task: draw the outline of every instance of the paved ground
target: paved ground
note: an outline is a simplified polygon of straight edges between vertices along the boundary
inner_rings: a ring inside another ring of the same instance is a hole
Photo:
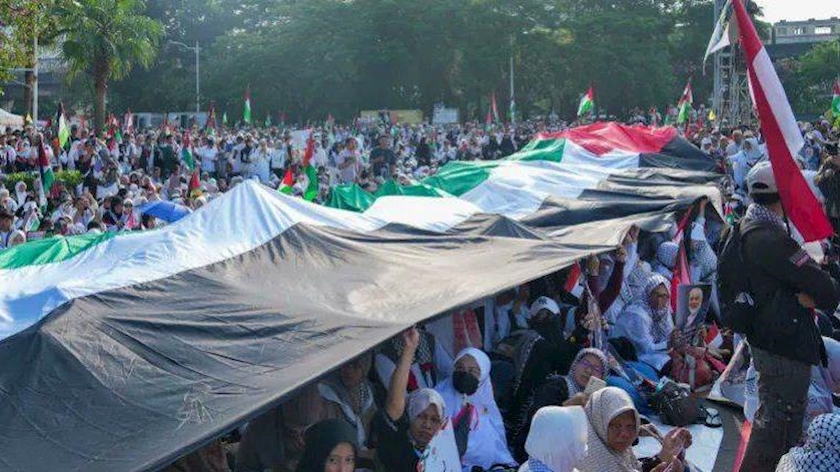
[[[742,409],[704,400],[703,404],[709,407],[714,408],[719,411],[725,433],[719,450],[714,469],[714,472],[732,472],[740,443],[741,425],[744,419]]]

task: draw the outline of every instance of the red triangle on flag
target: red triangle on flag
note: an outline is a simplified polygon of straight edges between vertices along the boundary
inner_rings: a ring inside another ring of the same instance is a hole
[[[200,184],[199,170],[195,169],[190,180],[189,185],[190,196],[194,198],[201,195]]]
[[[294,177],[291,168],[289,168],[286,172],[283,179],[282,184],[283,186],[292,187],[294,184]]]
[[[581,268],[579,262],[577,262],[571,266],[568,276],[564,285],[564,291],[568,293],[573,294],[579,287],[579,282],[581,278],[582,274]]]

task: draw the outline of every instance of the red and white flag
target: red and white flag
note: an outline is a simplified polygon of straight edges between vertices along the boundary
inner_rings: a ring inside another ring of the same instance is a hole
[[[579,299],[584,291],[583,280],[584,282],[582,270],[580,264],[577,262],[571,266],[568,276],[564,285],[564,291],[571,294]]]
[[[124,128],[127,133],[134,133],[134,124],[133,115],[130,109],[125,113],[124,118]]]
[[[672,306],[672,310],[676,311],[677,307],[678,293],[678,287],[681,285],[691,285],[689,266],[685,246],[685,236],[686,228],[690,222],[693,211],[693,206],[686,213],[682,220],[678,225],[676,236],[673,241],[679,245],[679,249],[676,262],[672,273],[670,301]]]
[[[791,221],[807,243],[827,238],[832,235],[833,229],[822,207],[813,193],[794,159],[804,145],[804,141],[781,83],[770,59],[742,2],[732,2],[737,20],[742,49],[745,55],[753,100],[761,123],[762,133],[766,140],[768,152],[782,203]]]

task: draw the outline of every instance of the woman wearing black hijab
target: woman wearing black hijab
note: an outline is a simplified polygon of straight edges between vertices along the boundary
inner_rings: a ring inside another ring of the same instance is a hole
[[[351,472],[355,470],[355,460],[357,452],[357,434],[355,429],[343,419],[331,419],[322,421],[310,427],[305,434],[305,449],[298,465],[296,472]]]

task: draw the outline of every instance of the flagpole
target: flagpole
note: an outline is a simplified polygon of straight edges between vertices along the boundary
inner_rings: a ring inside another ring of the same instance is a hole
[[[511,49],[509,61],[510,73],[510,104],[511,108],[510,112],[511,116],[511,125],[515,125],[515,106],[514,83],[514,52],[513,48],[514,42],[514,38],[511,34],[510,41],[511,45]]]
[[[33,69],[34,81],[32,87],[33,102],[32,103],[32,114],[33,126],[37,129],[39,99],[38,78],[38,35],[36,30],[34,35],[33,52],[34,56]]]

